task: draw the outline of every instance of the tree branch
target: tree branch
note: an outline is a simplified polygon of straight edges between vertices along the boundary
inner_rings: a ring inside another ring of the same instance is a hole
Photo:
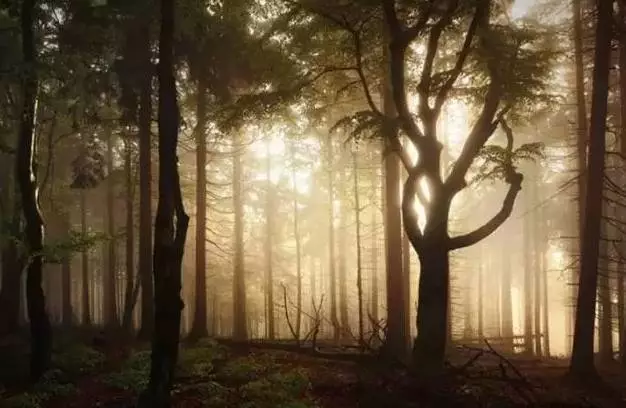
[[[512,163],[513,145],[514,138],[512,130],[503,118],[499,118],[499,122],[503,129],[507,137],[507,146],[506,148],[508,156],[505,165],[505,180],[509,185],[509,189],[499,212],[485,224],[472,232],[467,234],[449,239],[449,249],[452,250],[463,248],[476,244],[490,235],[494,232],[508,219],[511,214],[518,194],[521,189],[523,178],[522,174],[518,173]]]

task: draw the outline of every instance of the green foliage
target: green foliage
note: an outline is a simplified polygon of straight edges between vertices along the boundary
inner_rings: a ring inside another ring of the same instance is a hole
[[[219,373],[218,378],[222,378],[234,382],[247,382],[259,377],[267,370],[271,367],[265,364],[261,360],[250,357],[239,357],[228,361]]]
[[[183,349],[180,354],[178,364],[180,376],[199,377],[206,377],[214,370],[213,360],[223,357],[223,351],[219,346],[213,347],[206,347],[201,345],[196,347]]]
[[[103,364],[105,360],[105,356],[100,352],[84,345],[79,344],[77,345],[73,345],[65,349],[58,353],[53,354],[52,359],[53,365],[65,373],[72,376],[93,372],[95,370]]]
[[[284,408],[291,407],[304,407],[308,406],[302,400],[310,387],[310,383],[306,374],[300,370],[296,370],[283,373],[277,373],[262,379],[250,382],[240,388],[242,395],[248,402],[242,406],[260,408],[280,407]]]
[[[104,383],[108,385],[116,388],[138,392],[142,390],[147,386],[149,378],[151,355],[150,351],[142,351],[133,354],[124,364],[119,371],[108,375],[103,379]]]
[[[55,369],[47,372],[37,385],[33,389],[34,394],[44,401],[52,398],[68,396],[73,394],[77,391],[73,383],[67,382],[65,374],[61,370]]]
[[[479,164],[476,167],[476,175],[471,179],[471,183],[478,183],[484,181],[490,181],[505,180],[509,163],[515,166],[523,162],[535,162],[545,157],[544,150],[544,143],[537,142],[524,144],[512,152],[507,151],[504,147],[492,144],[484,146],[479,153],[476,160]]]
[[[0,401],[0,405],[4,408],[41,408],[42,404],[40,397],[34,394],[30,393],[25,393],[13,396]]]

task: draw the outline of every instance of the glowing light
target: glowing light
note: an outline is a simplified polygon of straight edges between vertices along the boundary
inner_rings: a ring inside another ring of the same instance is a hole
[[[524,18],[528,13],[535,0],[515,0],[511,8],[510,13],[512,20],[516,20]]]

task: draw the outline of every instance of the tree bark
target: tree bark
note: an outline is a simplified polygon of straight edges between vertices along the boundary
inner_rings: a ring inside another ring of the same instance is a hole
[[[577,123],[577,169],[579,176],[577,181],[578,193],[578,223],[579,237],[578,244],[579,253],[582,253],[583,243],[583,239],[586,187],[587,155],[588,133],[587,110],[585,92],[585,76],[583,42],[582,4],[580,0],[573,0],[572,4],[573,20],[573,34],[575,57],[575,73],[576,95]],[[579,278],[579,270],[572,268],[572,289],[571,296],[572,300],[576,299],[577,293],[577,289],[576,285]],[[574,318],[575,312],[572,312],[569,320],[569,324],[565,329],[569,328],[569,341],[571,350],[573,335],[571,334],[574,324]]]
[[[598,20],[596,30],[596,46],[594,60],[591,131],[589,141],[589,155],[587,175],[587,188],[585,200],[585,226],[583,232],[583,241],[582,252],[573,347],[570,369],[572,375],[582,380],[587,375],[597,375],[594,364],[594,329],[598,278],[597,274],[602,210],[602,197],[603,183],[597,180],[603,180],[604,174],[605,137],[606,127],[609,70],[612,33],[613,3],[606,0],[599,0],[598,5]]]
[[[207,182],[206,157],[207,153],[206,138],[207,104],[207,85],[202,72],[197,84],[197,98],[196,115],[197,119],[196,134],[197,151],[196,160],[197,173],[196,188],[196,242],[195,271],[195,306],[194,315],[190,337],[195,338],[208,337],[207,319],[206,262],[207,194]]]
[[[246,304],[245,275],[245,271],[243,247],[243,211],[242,180],[243,174],[241,152],[242,146],[241,137],[237,130],[234,135],[234,148],[236,151],[233,157],[233,191],[234,219],[235,228],[234,239],[235,252],[234,257],[233,300],[233,338],[236,340],[246,340],[248,336],[247,331]]]
[[[22,274],[23,268],[21,264],[17,246],[15,242],[10,240],[3,249],[1,257],[2,279],[0,290],[0,319],[0,336],[14,332],[19,328],[22,291]],[[16,195],[7,199],[7,205],[14,201],[8,232],[12,235],[19,235],[21,228],[21,216],[17,198],[19,192],[15,184]],[[14,187],[10,185],[5,188],[10,191]]]
[[[339,171],[340,202],[338,247],[339,247],[338,260],[338,280],[339,302],[339,314],[341,333],[341,338],[347,341],[351,339],[350,332],[351,334],[350,322],[348,316],[347,272],[347,219],[348,213],[347,196],[346,191],[347,187],[346,172],[346,164],[345,154],[341,151],[341,159],[342,167]]]
[[[507,346],[512,353],[513,349],[513,326],[512,303],[512,297],[511,293],[512,283],[512,276],[511,257],[509,252],[508,254],[504,247],[501,247],[502,252],[501,289],[501,300],[502,322],[502,337],[507,339]]]
[[[533,354],[533,339],[532,335],[533,327],[533,318],[532,309],[533,305],[532,276],[533,264],[534,256],[532,252],[531,242],[533,238],[531,235],[532,228],[530,224],[530,219],[527,215],[523,220],[523,232],[524,264],[523,284],[524,292],[523,300],[524,310],[524,323],[523,327],[524,333],[524,337],[525,353],[529,355]],[[524,197],[526,213],[530,207],[530,200],[526,194]]]
[[[62,325],[69,327],[73,325],[73,311],[71,299],[72,286],[71,283],[71,255],[67,255],[62,258],[61,265],[62,297]],[[61,219],[64,237],[65,239],[69,238],[70,228],[71,230],[70,214],[65,211],[61,214],[62,220]]]
[[[600,308],[599,313],[598,353],[601,361],[606,364],[610,363],[613,359],[613,323],[611,293],[611,275],[610,267],[608,241],[612,236],[607,220],[602,220],[601,223],[600,243],[599,247],[598,290],[599,304]],[[605,201],[603,204],[603,212],[604,216],[614,218],[615,214],[609,212],[609,207]]]
[[[155,224],[154,269],[155,297],[155,322],[152,346],[150,381],[147,388],[140,397],[139,406],[147,408],[170,408],[170,393],[177,361],[180,335],[181,313],[184,306],[180,293],[182,284],[182,265],[189,218],[185,212],[182,196],[178,167],[177,150],[180,114],[177,99],[173,53],[174,43],[174,0],[161,0],[161,29],[159,45],[159,64],[158,68],[159,88],[159,196]]]
[[[52,335],[42,284],[44,226],[39,207],[37,196],[38,191],[35,167],[35,140],[36,110],[38,86],[36,52],[34,33],[36,0],[23,0],[21,11],[22,47],[24,69],[22,75],[23,94],[21,118],[19,128],[19,137],[16,160],[16,175],[21,195],[22,208],[24,213],[26,242],[28,250],[28,259],[26,288],[28,315],[30,322],[31,348],[30,365],[30,374],[33,381],[39,380],[48,367],[50,362]]]
[[[139,171],[140,175],[139,188],[139,272],[141,283],[141,325],[138,335],[140,339],[147,339],[151,338],[154,325],[154,290],[152,274],[152,173],[151,165],[152,143],[152,69],[149,26],[148,22],[144,21],[141,31],[142,41],[142,59],[146,69],[140,85],[139,136]]]
[[[620,97],[620,149],[622,156],[626,157],[626,0],[620,0],[617,2],[618,8],[619,33],[618,37],[619,43],[619,75]],[[625,313],[626,303],[624,286],[625,282],[624,276],[626,273],[624,262],[621,256],[618,265],[618,316],[620,349],[620,359],[623,366],[626,366],[626,322]],[[626,247],[622,243],[621,247],[622,251]],[[620,221],[624,221],[623,217]]]

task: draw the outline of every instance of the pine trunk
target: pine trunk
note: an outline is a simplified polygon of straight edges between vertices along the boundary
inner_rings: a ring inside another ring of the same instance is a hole
[[[108,240],[105,244],[106,252],[106,271],[103,275],[103,285],[104,291],[103,295],[104,307],[104,323],[106,327],[113,328],[117,327],[119,323],[118,319],[116,299],[116,283],[117,261],[115,221],[113,165],[113,137],[110,130],[108,130],[106,159],[107,163],[108,179],[106,185],[106,211],[107,229]]]
[[[236,131],[234,135],[234,148],[236,151],[233,157],[233,189],[234,223],[235,227],[234,240],[235,252],[234,259],[233,300],[233,338],[236,340],[246,340],[248,336],[247,331],[246,304],[245,273],[243,246],[243,212],[242,179],[243,175],[242,166],[241,150],[243,147],[240,134]]]
[[[196,184],[196,243],[195,266],[195,293],[194,316],[190,336],[197,339],[208,336],[207,319],[206,264],[207,194],[207,182],[206,157],[207,153],[206,138],[207,104],[207,86],[202,73],[197,85],[197,98],[196,115],[197,119],[196,134],[197,151],[196,162],[197,179]]]
[[[81,292],[82,314],[82,324],[89,327],[92,323],[91,311],[90,288],[89,254],[89,249],[85,248],[81,253]],[[88,232],[86,201],[86,190],[81,188],[80,193],[81,230],[81,234],[85,237]]]
[[[329,238],[328,243],[329,253],[330,309],[331,323],[333,327],[333,338],[335,343],[339,342],[340,332],[340,327],[337,312],[337,282],[335,262],[335,225],[334,227],[335,214],[334,201],[335,203],[334,162],[334,155],[332,141],[332,137],[329,133],[327,147],[328,163],[329,219]]]
[[[265,248],[265,260],[266,264],[265,275],[265,289],[266,311],[266,324],[267,336],[270,340],[274,340],[275,336],[274,301],[273,280],[273,251],[274,221],[274,212],[277,205],[276,200],[276,190],[271,178],[272,170],[272,161],[270,149],[270,143],[268,140],[266,155],[266,169],[267,185],[265,213],[266,219]]]
[[[134,205],[134,197],[132,159],[132,142],[127,138],[125,141],[125,152],[126,194],[125,200],[126,214],[125,260],[126,266],[126,284],[124,298],[124,309],[122,321],[123,330],[127,333],[131,332],[133,325],[133,314],[139,292],[140,285],[135,280],[134,254],[135,248]]]
[[[180,336],[181,312],[184,306],[181,296],[183,255],[189,220],[184,208],[178,168],[177,150],[180,114],[178,107],[173,55],[174,41],[174,0],[161,0],[161,29],[159,47],[159,106],[159,194],[155,225],[154,268],[155,298],[155,322],[152,346],[150,381],[147,388],[140,398],[139,406],[143,408],[170,408],[170,393],[177,361]]]
[[[149,26],[146,21],[141,29],[143,52],[142,59],[146,69],[140,85],[139,136],[139,224],[139,273],[141,284],[141,324],[139,332],[139,339],[147,339],[151,338],[154,325],[154,285],[152,275],[152,162],[152,136],[151,132],[152,116],[152,71]]]
[[[596,302],[596,294],[598,283],[598,262],[601,224],[603,183],[596,182],[603,179],[604,171],[605,139],[608,98],[610,54],[612,34],[613,6],[610,1],[598,1],[598,21],[596,29],[596,42],[593,84],[591,128],[587,180],[593,180],[593,183],[587,183],[587,190],[585,196],[585,226],[583,232],[583,240],[575,326],[573,348],[570,370],[574,376],[582,379],[586,376],[596,374],[594,363],[594,334]]]
[[[22,48],[24,68],[22,73],[23,94],[22,105],[16,161],[16,176],[20,191],[25,223],[25,234],[29,260],[27,269],[26,288],[27,305],[31,339],[30,374],[33,381],[39,380],[49,366],[51,353],[52,335],[42,283],[43,256],[44,226],[37,199],[38,191],[36,174],[34,170],[36,157],[35,150],[35,134],[38,81],[36,70],[36,54],[34,33],[36,0],[23,0],[21,10]]]
[[[358,319],[359,334],[358,332],[360,346],[364,345],[364,329],[363,306],[362,256],[361,217],[361,212],[359,188],[358,167],[358,158],[356,150],[353,153],[353,191],[355,202],[355,216],[357,263],[357,283]]]

